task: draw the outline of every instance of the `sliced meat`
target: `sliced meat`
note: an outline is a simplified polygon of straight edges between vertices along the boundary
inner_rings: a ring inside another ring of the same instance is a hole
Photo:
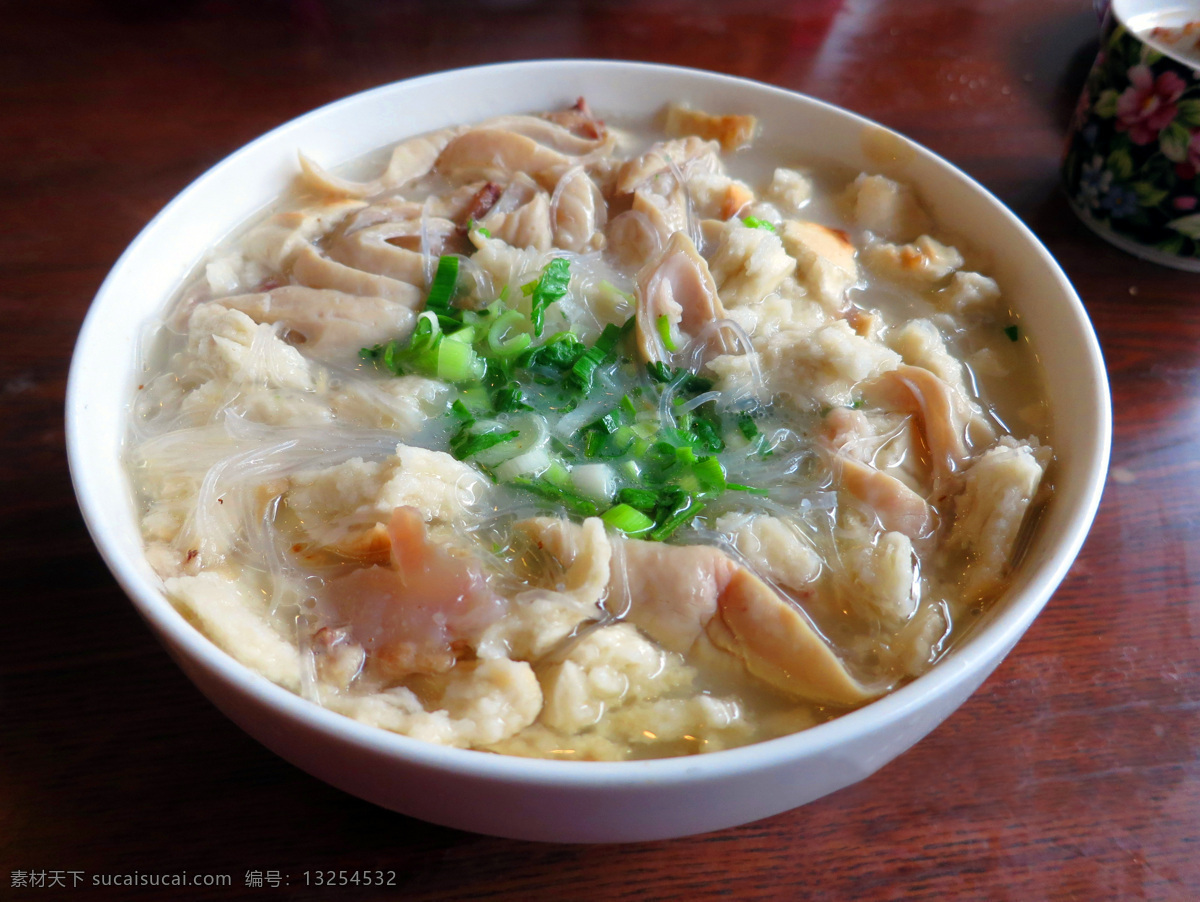
[[[322,256],[314,246],[306,245],[296,256],[291,273],[294,281],[309,288],[330,289],[357,296],[380,297],[398,302],[415,310],[423,301],[422,291],[410,283],[375,274],[362,271]]]
[[[751,572],[717,548],[700,545],[675,545],[628,539],[620,540],[620,553],[614,553],[609,588],[609,609],[628,607],[627,619],[666,649],[686,654],[708,645],[738,658],[752,675],[785,692],[824,703],[846,706],[859,704],[880,693],[856,680],[798,607],[781,597]],[[519,525],[554,555],[570,555],[581,540],[582,527],[564,520],[538,518]]]
[[[833,459],[833,469],[839,487],[861,502],[873,513],[884,529],[901,533],[914,541],[932,535],[937,523],[935,511],[924,498],[897,478],[884,471],[843,454],[836,454]]]
[[[531,177],[547,190],[552,190],[562,173],[573,166],[586,160],[603,143],[579,138],[560,126],[537,117],[513,116],[490,120],[454,138],[437,159],[436,170],[456,185],[478,178],[507,184],[521,172]]]
[[[371,197],[388,190],[393,190],[427,174],[433,167],[439,155],[453,137],[462,131],[462,127],[452,127],[415,137],[402,142],[393,149],[387,168],[378,178],[367,182],[356,182],[331,175],[313,161],[301,154],[300,159],[303,183],[309,187],[321,192],[348,197]]]
[[[594,182],[581,166],[576,166],[564,173],[555,189],[551,199],[549,212],[554,234],[554,246],[578,253],[585,253],[603,248],[606,239],[602,230],[607,220],[607,207],[603,197]]]
[[[693,136],[657,143],[641,155],[625,163],[617,173],[616,194],[632,194],[660,175],[679,173],[683,178],[692,172],[722,172],[717,143]]]
[[[607,135],[605,123],[596,117],[583,97],[579,97],[574,105],[567,110],[544,114],[542,118],[555,123],[583,138],[598,141],[602,141]]]
[[[972,454],[966,440],[966,431],[973,414],[969,402],[959,393],[929,370],[917,366],[903,365],[862,385],[863,398],[872,405],[912,414],[917,418],[922,436],[930,453],[935,481],[957,471]]]
[[[348,295],[338,291],[317,289],[300,286],[284,286],[265,293],[242,295],[222,299],[221,305],[244,312],[258,323],[281,324],[288,330],[283,336],[290,344],[301,345],[304,353],[326,358],[354,356],[362,348],[405,335],[412,327],[414,316],[412,309],[403,303],[383,298]]]
[[[658,330],[659,317],[666,316],[674,342],[682,333],[694,337],[709,323],[725,318],[725,312],[707,263],[684,232],[676,232],[658,258],[642,269],[637,278],[636,336],[639,349],[646,362],[666,361],[668,354]]]
[[[495,182],[488,181],[476,191],[461,218],[460,228],[465,231],[473,222],[477,222],[489,212],[504,192],[503,186]]]
[[[421,249],[421,222],[419,218],[378,224],[357,230],[332,242],[328,249],[328,258],[357,270],[421,287],[425,285],[427,256]],[[428,255],[435,257],[447,251],[447,245],[456,232],[454,224],[448,220],[428,218],[425,226]]]
[[[274,272],[285,272],[293,263],[296,256],[313,241],[330,232],[352,214],[365,208],[365,203],[338,199],[302,210],[277,213],[249,231],[241,242],[242,252],[246,258],[260,263]]]
[[[479,128],[503,129],[531,139],[543,145],[568,155],[580,157],[594,153],[605,148],[608,143],[607,133],[593,137],[576,132],[550,116],[506,115],[483,121],[479,124]]]
[[[485,216],[478,220],[478,224],[487,229],[490,234],[513,247],[522,248],[533,248],[543,252],[549,249],[552,240],[550,202],[549,196],[534,181],[523,176],[519,176],[510,183]]]
[[[354,640],[366,651],[368,668],[382,679],[398,679],[414,673],[440,673],[451,669],[461,652],[479,637],[483,630],[503,615],[507,602],[491,590],[478,559],[430,542],[421,512],[408,506],[395,509],[387,529],[392,544],[389,566],[374,566],[357,570],[329,582],[325,597]]]

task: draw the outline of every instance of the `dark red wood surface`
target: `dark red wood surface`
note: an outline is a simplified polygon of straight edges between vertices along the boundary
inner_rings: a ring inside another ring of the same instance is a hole
[[[467,2],[74,2],[0,2],[0,604],[0,898],[338,899],[374,895],[359,889],[305,889],[304,870],[394,869],[404,899],[496,898],[1175,899],[1200,899],[1200,279],[1142,262],[1104,244],[1073,219],[1057,186],[1056,168],[1066,123],[1095,48],[1096,20],[1089,0],[779,0],[722,4],[692,0],[643,0],[639,3]],[[537,845],[482,837],[422,824],[344,795],[275,758],[218,714],[187,682],[143,626],[95,553],[74,503],[63,448],[62,403],[70,349],[91,297],[123,248],[161,206],[212,163],[271,127],[337,97],[409,76],[467,64],[553,56],[618,57],[696,66],[746,76],[812,94],[892,126],[949,158],[1009,203],[1058,257],[1091,313],[1108,361],[1115,406],[1113,467],[1097,523],[1071,574],[1016,650],[968,703],[917,747],[866,781],[801,809],[750,825],[692,839],[624,846]],[[170,891],[94,888],[100,874],[181,872],[230,875],[230,887]],[[12,887],[14,872],[81,872],[85,885],[73,889]],[[251,871],[291,874],[290,887],[247,887]]]

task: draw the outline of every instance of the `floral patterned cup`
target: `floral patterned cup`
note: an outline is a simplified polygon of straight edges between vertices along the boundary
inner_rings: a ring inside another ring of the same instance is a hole
[[[1169,45],[1154,38],[1164,30],[1187,25],[1185,18],[1177,22],[1179,3],[1115,0],[1104,19],[1099,53],[1089,75],[1073,117],[1062,170],[1069,202],[1085,223],[1108,241],[1135,255],[1176,268],[1200,271],[1200,64],[1168,50]]]

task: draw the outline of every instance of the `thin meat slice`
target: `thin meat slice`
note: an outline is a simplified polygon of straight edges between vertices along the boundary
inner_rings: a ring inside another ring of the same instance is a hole
[[[575,105],[567,110],[544,114],[542,118],[561,126],[579,137],[596,141],[602,141],[606,138],[607,130],[604,121],[596,117],[583,97],[579,97]]]
[[[391,543],[390,565],[361,568],[328,583],[326,599],[367,654],[367,666],[382,679],[398,679],[414,673],[442,673],[452,668],[460,654],[506,611],[506,601],[491,590],[479,561],[465,553],[431,543],[421,513],[413,507],[397,507],[387,528]]]
[[[220,303],[224,306],[242,311],[258,323],[280,324],[285,327],[284,339],[292,344],[303,346],[304,353],[326,358],[357,356],[358,350],[410,332],[415,315],[410,307],[397,301],[384,298],[355,296],[336,291],[288,285],[267,292],[223,298]]]
[[[625,163],[619,170],[615,187],[617,195],[630,194],[648,186],[651,181],[664,174],[685,177],[694,172],[720,172],[722,167],[719,156],[719,146],[716,141],[707,141],[697,137],[689,137],[656,143],[643,154]],[[680,180],[674,177],[674,183]]]
[[[314,289],[328,289],[359,296],[380,297],[397,302],[415,310],[423,300],[423,292],[413,284],[381,275],[366,272],[325,257],[313,245],[306,245],[297,255],[290,274],[294,282]]]
[[[839,487],[858,500],[872,512],[885,530],[899,532],[913,540],[927,538],[934,532],[937,522],[935,510],[924,498],[897,478],[882,470],[843,454],[835,454],[833,461],[833,468]]]
[[[385,171],[376,179],[365,182],[358,182],[334,176],[301,153],[300,160],[303,181],[306,186],[328,194],[355,198],[372,197],[385,191],[395,189],[427,174],[431,170],[439,155],[452,138],[463,130],[460,126],[443,129],[403,141],[394,148]]]
[[[659,317],[666,316],[672,343],[678,344],[681,333],[694,338],[708,323],[725,318],[725,312],[707,263],[684,232],[676,232],[660,256],[641,270],[637,278],[638,293],[635,325],[637,344],[645,362],[666,361],[669,353],[659,332]]]
[[[328,252],[329,258],[352,268],[421,287],[425,285],[428,256],[421,249],[422,222],[418,219],[382,223],[363,228],[341,237],[330,244]],[[429,218],[424,224],[428,255],[435,257],[447,251],[447,245],[455,232],[455,225],[446,219]]]
[[[586,160],[600,144],[579,138],[560,126],[536,117],[502,117],[471,129],[453,139],[437,158],[436,170],[451,182],[459,184],[477,179],[508,183],[522,173],[532,178],[544,189],[552,191],[560,175],[573,166]]]
[[[712,647],[739,659],[751,675],[789,694],[828,704],[852,706],[873,698],[881,692],[858,681],[809,622],[800,609],[718,548],[702,545],[674,545],[630,539],[615,540],[606,606],[611,611],[626,612],[624,617],[665,648],[685,655]],[[563,561],[575,558],[575,549],[582,541],[583,527],[563,519],[538,518],[518,524],[542,547]]]
[[[863,386],[863,396],[871,405],[913,414],[917,418],[922,436],[930,453],[935,481],[959,470],[972,454],[966,440],[967,427],[973,413],[966,398],[932,372],[922,367],[903,365],[885,373]]]

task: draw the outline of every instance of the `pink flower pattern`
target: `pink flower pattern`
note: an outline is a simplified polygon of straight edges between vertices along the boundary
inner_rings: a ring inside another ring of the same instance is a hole
[[[1106,20],[1100,53],[1073,112],[1070,137],[1064,154],[1063,173],[1072,205],[1087,219],[1133,243],[1174,256],[1200,260],[1200,109],[1200,72],[1148,49],[1137,37],[1112,18]]]
[[[1191,131],[1190,139],[1187,148],[1187,155],[1186,159],[1177,164],[1175,168],[1177,175],[1182,179],[1187,180],[1194,179],[1200,171],[1200,130]]]
[[[1128,131],[1131,141],[1138,145],[1147,145],[1156,140],[1159,132],[1173,121],[1177,112],[1177,102],[1186,89],[1186,83],[1172,71],[1162,72],[1156,79],[1147,65],[1136,65],[1127,70],[1131,85],[1118,97],[1116,106],[1117,120],[1116,127],[1118,131]]]

